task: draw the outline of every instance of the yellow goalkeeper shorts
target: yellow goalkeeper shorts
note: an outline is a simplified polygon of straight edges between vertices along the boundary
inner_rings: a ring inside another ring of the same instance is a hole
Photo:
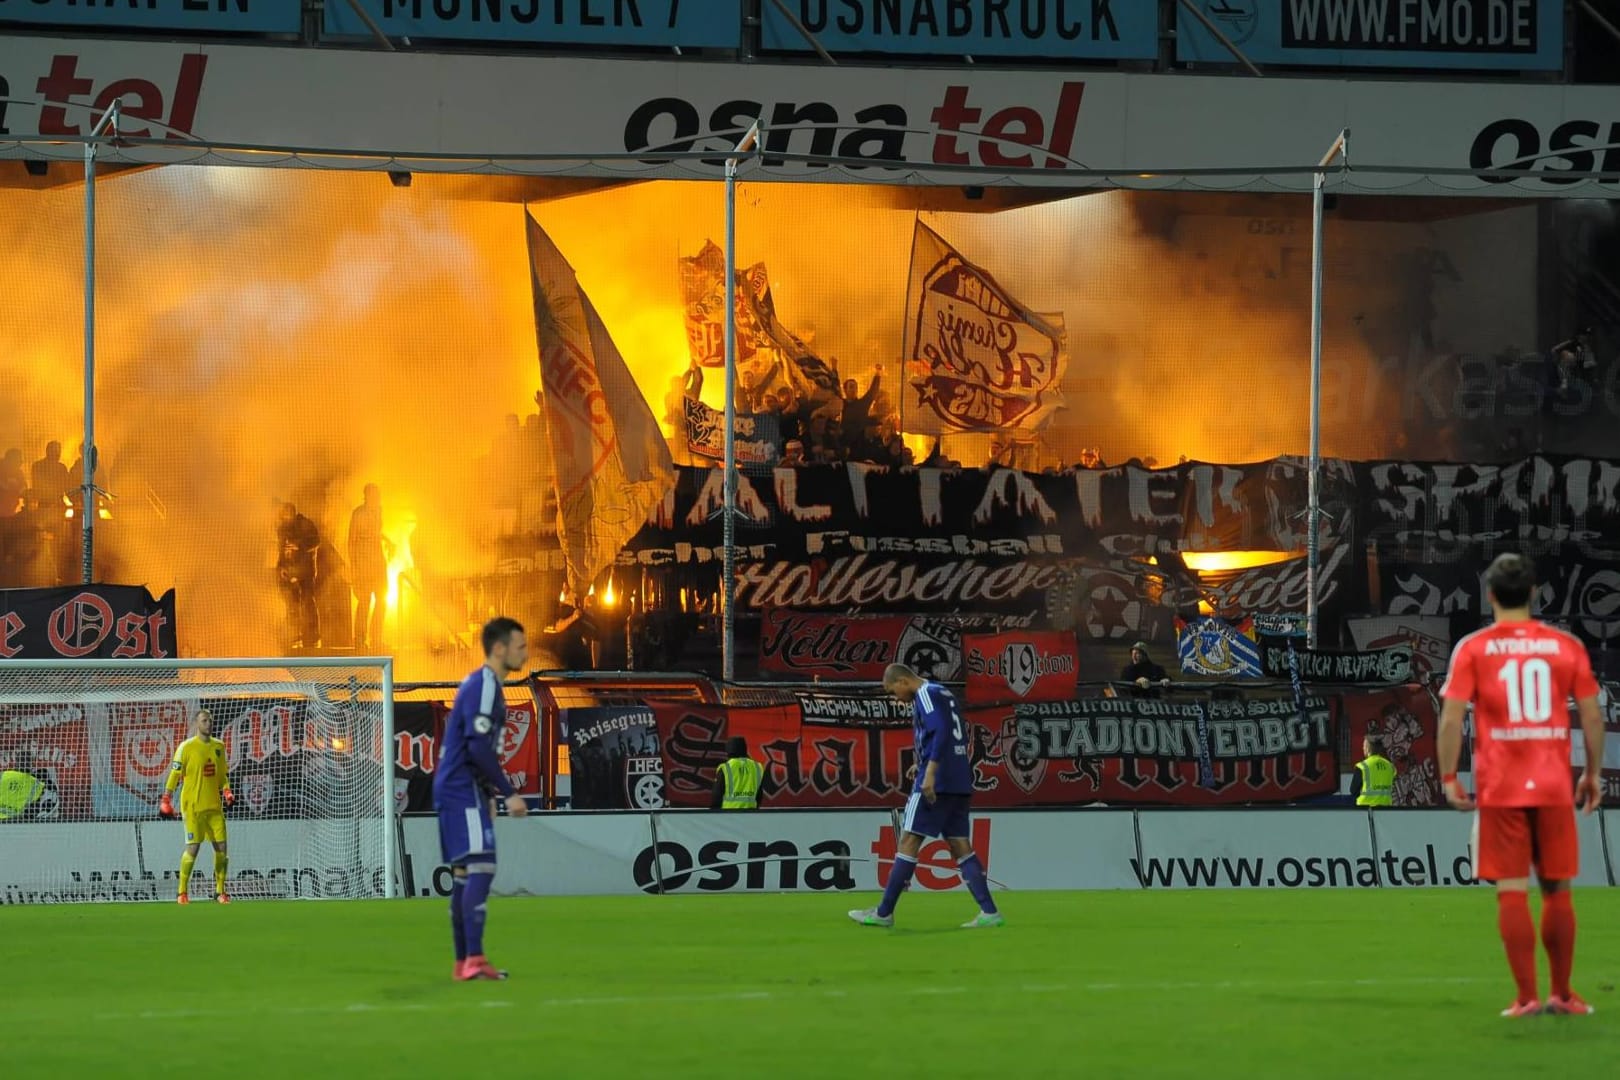
[[[190,844],[203,842],[226,843],[226,825],[223,811],[217,809],[194,812],[184,815],[184,823],[186,834],[186,843]]]

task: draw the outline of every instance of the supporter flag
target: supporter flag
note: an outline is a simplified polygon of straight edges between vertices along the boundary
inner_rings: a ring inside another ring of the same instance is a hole
[[[908,433],[936,435],[1007,429],[1038,429],[1062,404],[1060,385],[1068,363],[1066,331],[1062,314],[1035,314],[1007,292],[985,271],[969,262],[932,230],[916,223],[907,301],[903,359],[908,392],[903,396],[903,426]]]
[[[577,282],[574,270],[532,216],[526,214],[528,242],[541,377],[559,509],[559,529],[570,585],[582,595],[646,520],[650,510],[672,486],[675,472],[660,428],[597,312]]]
[[[1257,678],[1262,676],[1260,649],[1251,617],[1233,623],[1213,616],[1189,621],[1176,618],[1177,647],[1182,672],[1210,676]]]
[[[838,393],[838,375],[780,322],[776,314],[766,266],[761,261],[737,272],[736,299],[736,357],[745,383],[752,384],[770,376],[772,367],[784,360],[784,374],[805,394],[814,396],[817,392]],[[724,366],[725,305],[724,301],[725,257],[723,249],[709,240],[697,255],[680,259],[680,277],[690,355],[695,362],[706,367]]]

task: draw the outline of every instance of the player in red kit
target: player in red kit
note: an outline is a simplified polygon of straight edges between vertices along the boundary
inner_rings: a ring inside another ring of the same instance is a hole
[[[1495,624],[1469,635],[1456,644],[1443,693],[1437,750],[1445,795],[1459,811],[1476,809],[1456,778],[1466,708],[1474,707],[1477,808],[1473,846],[1478,878],[1496,882],[1499,928],[1518,996],[1502,1016],[1521,1017],[1543,1012],[1536,978],[1536,934],[1527,899],[1532,864],[1542,892],[1541,940],[1550,960],[1550,991],[1544,1011],[1555,1014],[1590,1014],[1594,1010],[1570,989],[1576,925],[1569,888],[1578,871],[1577,803],[1586,814],[1600,806],[1603,721],[1598,706],[1598,690],[1586,648],[1574,636],[1530,618],[1530,600],[1534,589],[1534,571],[1528,560],[1518,555],[1499,555],[1485,574]],[[1572,783],[1568,699],[1576,699],[1588,764],[1578,782]]]

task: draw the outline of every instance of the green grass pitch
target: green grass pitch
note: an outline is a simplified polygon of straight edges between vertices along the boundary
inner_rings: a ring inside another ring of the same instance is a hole
[[[856,927],[843,912],[872,900],[850,895],[683,896],[600,899],[498,899],[491,902],[488,952],[514,972],[508,983],[452,984],[446,907],[439,901],[19,907],[0,910],[7,991],[0,1013],[0,1067],[8,1077],[417,1077],[449,1074],[566,1077],[1135,1077],[1268,1078],[1612,1075],[1620,1048],[1620,890],[1581,890],[1576,985],[1600,1011],[1594,1017],[1504,1021],[1495,1014],[1512,996],[1495,933],[1495,902],[1484,890],[1006,893],[1008,927],[979,933],[955,929],[973,910],[964,894],[906,896],[895,931]]]

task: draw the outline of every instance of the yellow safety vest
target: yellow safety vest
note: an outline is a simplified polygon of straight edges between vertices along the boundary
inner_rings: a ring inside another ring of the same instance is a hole
[[[759,791],[763,775],[763,766],[749,758],[733,758],[719,765],[720,774],[724,780],[725,788],[722,806],[724,810],[757,809]]]
[[[1393,786],[1397,771],[1392,763],[1380,756],[1370,756],[1355,765],[1361,775],[1362,785],[1356,804],[1360,806],[1393,806]]]
[[[0,773],[0,820],[5,820],[20,815],[43,794],[44,786],[39,780],[27,773],[15,770],[6,770]]]

